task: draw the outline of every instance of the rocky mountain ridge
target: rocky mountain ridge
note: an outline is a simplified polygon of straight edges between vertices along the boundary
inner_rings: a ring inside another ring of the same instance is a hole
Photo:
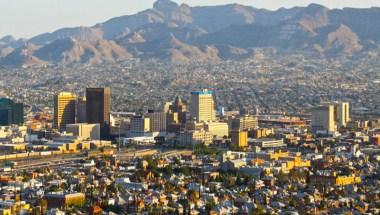
[[[90,64],[105,63],[113,63],[131,58],[152,59],[158,59],[175,62],[186,63],[194,61],[211,62],[228,59],[235,59],[252,58],[258,54],[269,57],[274,54],[283,54],[296,52],[315,57],[326,58],[344,58],[351,57],[371,51],[378,50],[380,42],[380,14],[380,8],[357,9],[353,8],[335,9],[330,9],[320,5],[312,4],[306,7],[283,8],[273,11],[236,4],[218,6],[192,7],[185,4],[180,5],[169,0],[157,0],[152,8],[133,15],[117,17],[91,27],[63,28],[51,33],[42,34],[29,39],[21,39],[17,40],[9,36],[0,39],[0,66],[21,66],[55,64],[86,63]]]

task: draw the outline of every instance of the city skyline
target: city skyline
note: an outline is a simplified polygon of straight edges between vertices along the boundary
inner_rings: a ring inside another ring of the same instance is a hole
[[[380,0],[349,1],[313,0],[139,0],[79,0],[0,0],[0,11],[4,18],[0,21],[0,215],[20,214],[51,215],[82,214],[216,215],[239,214],[380,214],[380,21],[380,4]],[[7,30],[16,37],[28,35],[24,40],[1,36]]]
[[[58,0],[57,1],[37,0],[32,2],[25,0],[12,1],[6,0],[0,0],[0,12],[5,18],[0,21],[0,38],[7,35],[11,35],[17,38],[28,38],[42,33],[51,32],[60,28],[66,27],[87,26],[92,26],[98,23],[103,22],[111,18],[119,16],[133,14],[152,7],[154,0],[144,0],[136,2],[118,0],[114,0],[112,4],[103,0],[94,0],[96,1],[83,0],[79,2],[74,2]],[[319,1],[309,1],[294,0],[280,1],[276,0],[270,1],[259,0],[255,1],[241,0],[223,0],[206,2],[197,0],[185,1],[176,0],[177,4],[185,3],[191,6],[221,5],[226,4],[235,3],[273,10],[283,7],[289,8],[296,6],[305,6],[312,3],[320,4],[330,8],[336,8],[351,7],[364,8],[380,6],[380,2],[375,0],[360,1],[349,1],[347,0],[335,2],[325,0]]]

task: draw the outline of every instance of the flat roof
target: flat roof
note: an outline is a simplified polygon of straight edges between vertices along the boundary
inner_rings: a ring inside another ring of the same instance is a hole
[[[212,95],[213,93],[213,91],[194,91],[190,93],[193,95]]]

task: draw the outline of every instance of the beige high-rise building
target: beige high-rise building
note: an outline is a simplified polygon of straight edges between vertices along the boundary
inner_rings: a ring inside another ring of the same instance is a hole
[[[215,120],[216,116],[215,115],[215,107],[214,96],[212,91],[204,90],[203,91],[197,92],[192,92],[191,95],[191,118],[196,120],[198,122],[204,122],[211,121]]]
[[[347,102],[336,102],[335,104],[334,102],[335,110],[335,120],[338,128],[347,127],[347,125],[350,120],[350,110],[349,103]]]
[[[55,127],[61,130],[65,129],[67,124],[71,124],[75,123],[76,109],[76,97],[74,94],[67,92],[62,92],[60,93],[54,97],[54,123]]]
[[[336,131],[335,117],[334,110],[335,109],[333,104],[323,104],[313,109],[312,114],[312,130],[313,132],[324,131],[330,133],[332,133]]]

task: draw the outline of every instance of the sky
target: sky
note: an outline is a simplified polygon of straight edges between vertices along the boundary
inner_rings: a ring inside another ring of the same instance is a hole
[[[6,35],[12,35],[18,38],[22,37],[27,38],[43,33],[50,32],[63,27],[86,26],[91,26],[113,17],[131,14],[153,7],[154,0],[0,0],[0,38]],[[274,10],[282,7],[305,6],[311,3],[316,3],[324,5],[330,8],[357,7],[363,8],[376,6],[380,8],[380,0],[185,0],[173,0],[178,3],[185,3],[191,6],[210,5],[216,5],[232,3],[238,3],[253,6],[257,8],[264,8]]]

